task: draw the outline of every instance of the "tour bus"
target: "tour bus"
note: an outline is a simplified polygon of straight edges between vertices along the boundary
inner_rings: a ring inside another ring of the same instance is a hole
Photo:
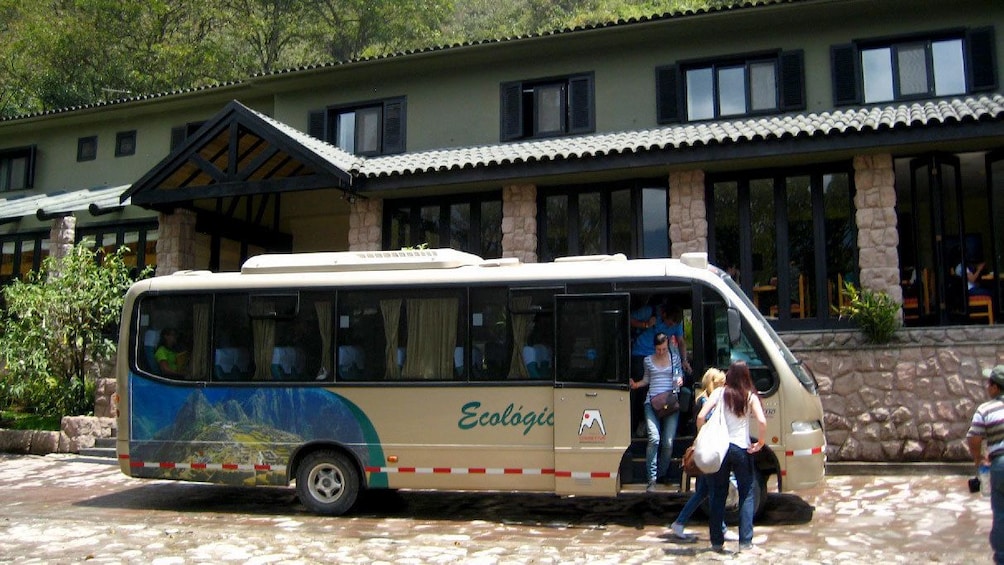
[[[249,258],[238,273],[185,271],[135,282],[125,297],[117,362],[118,456],[122,473],[134,477],[242,485],[294,485],[299,501],[312,512],[335,515],[347,512],[365,489],[431,489],[542,492],[570,495],[615,496],[626,490],[644,491],[645,473],[632,472],[632,439],[630,390],[632,311],[656,298],[683,308],[694,380],[708,369],[743,359],[749,366],[768,420],[766,447],[756,455],[758,506],[762,505],[771,476],[780,492],[812,487],[823,479],[825,451],[822,408],[814,376],[791,353],[734,281],[697,252],[679,258],[627,260],[623,255],[568,257],[545,263],[525,263],[509,258],[487,260],[448,248],[399,251],[268,254]]]

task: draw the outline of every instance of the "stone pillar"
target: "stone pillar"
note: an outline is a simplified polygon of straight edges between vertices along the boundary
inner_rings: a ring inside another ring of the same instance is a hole
[[[895,180],[892,157],[888,154],[860,155],[854,158],[855,181],[856,193],[854,200],[858,238],[860,277],[860,287],[887,293],[894,301],[901,303],[903,298],[900,283],[900,274],[897,249],[899,241],[897,226]]]
[[[503,257],[515,257],[526,263],[532,263],[537,262],[537,206],[536,202],[537,190],[536,185],[528,184],[503,186],[502,250]]]
[[[383,200],[361,198],[357,197],[354,202],[350,202],[348,241],[350,251],[378,251],[382,249],[382,228]]]
[[[63,217],[59,217],[52,220],[49,237],[50,241],[49,255],[58,261],[68,254],[75,241],[75,231],[76,219],[73,215],[68,215]]]
[[[177,271],[195,268],[195,249],[197,213],[191,210],[177,209],[172,213],[159,213],[158,237],[156,245],[157,259],[157,265],[156,276],[171,274]]]
[[[669,178],[669,205],[668,215],[672,257],[679,258],[684,252],[708,252],[708,225],[705,198],[705,176],[702,170],[671,172]]]

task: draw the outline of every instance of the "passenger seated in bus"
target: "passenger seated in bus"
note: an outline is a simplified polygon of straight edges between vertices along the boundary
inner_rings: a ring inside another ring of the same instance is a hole
[[[155,352],[155,358],[157,362],[160,374],[164,376],[179,377],[185,377],[184,369],[187,365],[188,356],[187,352],[179,351],[178,336],[176,331],[172,328],[167,328],[162,331],[160,335],[160,343]]]
[[[242,380],[246,380],[251,376],[250,365],[250,353],[246,348],[238,347],[223,347],[216,350],[214,357],[214,378],[217,380],[228,380],[233,381]]]
[[[539,343],[533,346],[537,365],[541,378],[551,378],[552,364],[553,355],[549,346]]]
[[[301,349],[297,347],[288,346],[274,347],[271,368],[273,379],[286,381],[302,379],[305,373],[306,359],[305,355]]]
[[[362,378],[365,365],[365,361],[362,350],[359,346],[351,345],[338,346],[338,376],[344,380],[357,380]]]

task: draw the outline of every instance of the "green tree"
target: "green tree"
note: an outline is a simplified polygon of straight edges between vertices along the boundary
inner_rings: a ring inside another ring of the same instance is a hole
[[[70,248],[64,258],[47,257],[43,262],[41,270],[11,284],[3,290],[7,308],[0,316],[0,356],[5,368],[0,374],[0,406],[14,406],[43,415],[75,415],[89,412],[92,407],[87,391],[101,365],[112,360],[116,347],[113,337],[119,320],[125,292],[132,282],[124,260],[125,246],[111,255],[92,249],[92,242],[86,241]]]

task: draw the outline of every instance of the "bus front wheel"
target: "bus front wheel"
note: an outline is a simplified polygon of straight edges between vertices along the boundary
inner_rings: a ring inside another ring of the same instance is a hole
[[[298,497],[303,505],[313,512],[328,515],[342,515],[354,505],[360,490],[360,480],[357,468],[345,455],[329,451],[317,451],[306,456],[298,468],[296,480],[296,489]]]

